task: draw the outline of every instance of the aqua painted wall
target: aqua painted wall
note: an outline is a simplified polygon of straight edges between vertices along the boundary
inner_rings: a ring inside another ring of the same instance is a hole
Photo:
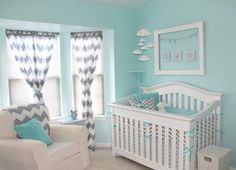
[[[144,79],[145,86],[155,85],[154,84],[172,81],[181,81],[190,83],[213,91],[222,92],[225,94],[223,101],[223,124],[222,145],[233,149],[231,164],[235,167],[236,165],[236,140],[235,133],[236,125],[235,127],[236,117],[236,81],[235,77],[236,71],[236,55],[235,51],[236,45],[236,24],[235,20],[236,12],[236,0],[199,0],[195,1],[191,0],[180,0],[176,1],[170,0],[154,0],[139,12],[139,23],[151,30],[189,23],[201,20],[205,21],[205,42],[206,72],[205,76],[158,76],[154,74],[154,67],[153,52],[150,53],[152,60],[145,64],[146,72]]]
[[[45,0],[40,1],[32,0],[25,0],[21,1],[13,0],[0,0],[0,18],[7,19],[21,20],[48,23],[66,24],[73,25],[94,27],[98,27],[104,29],[104,44],[106,44],[104,52],[105,57],[104,68],[105,82],[104,86],[105,90],[105,103],[111,102],[116,98],[120,98],[137,90],[139,83],[134,74],[128,73],[130,69],[135,70],[138,63],[132,55],[131,56],[132,51],[135,47],[136,40],[134,36],[136,29],[136,11],[132,11],[124,9],[101,5],[86,3],[75,0],[60,1],[54,0],[49,1]],[[63,109],[65,113],[73,104],[71,96],[73,90],[68,88],[72,87],[72,83],[68,83],[68,76],[71,72],[70,63],[67,59],[69,53],[67,45],[64,44],[63,49],[61,49],[62,59],[62,84]],[[100,119],[96,120],[96,143],[111,143],[111,129],[109,115],[104,119]],[[9,105],[6,101],[10,101],[4,97],[8,92],[8,87],[3,83],[0,83],[1,106]],[[6,71],[1,67],[5,62],[5,54],[1,54],[0,57],[1,64],[0,65],[1,72],[0,73],[0,80],[3,82],[7,80]],[[62,35],[61,40],[68,40],[68,35]],[[109,110],[107,106],[105,106],[106,116]]]

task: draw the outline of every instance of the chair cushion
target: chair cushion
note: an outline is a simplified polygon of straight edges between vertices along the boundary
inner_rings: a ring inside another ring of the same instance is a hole
[[[13,117],[11,113],[7,111],[0,111],[0,139],[16,139],[16,133],[14,128]]]
[[[49,117],[49,112],[47,106],[43,104],[40,104],[36,103],[37,104],[18,105],[14,105],[8,108],[4,109],[12,113],[14,120],[14,124],[15,126],[23,123],[30,120],[33,117],[37,118],[48,134],[50,134]]]
[[[54,142],[53,144],[48,147],[48,151],[49,159],[51,166],[55,166],[58,163],[63,161],[64,160],[68,159],[70,157],[80,153],[79,146],[80,145],[76,143],[62,142]]]

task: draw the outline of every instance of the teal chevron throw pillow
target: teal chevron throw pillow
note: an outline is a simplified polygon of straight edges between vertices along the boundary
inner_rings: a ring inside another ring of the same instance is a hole
[[[37,119],[38,118],[32,118],[32,119],[24,123],[15,126],[15,129],[19,137],[23,139],[27,139],[38,140],[43,142],[48,145],[50,145],[54,142],[52,140],[40,123]]]

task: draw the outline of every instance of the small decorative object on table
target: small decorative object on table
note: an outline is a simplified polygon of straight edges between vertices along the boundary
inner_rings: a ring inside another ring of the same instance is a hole
[[[77,111],[76,109],[71,109],[70,114],[71,112],[71,118],[74,120],[78,119],[77,118],[77,114],[78,116]]]

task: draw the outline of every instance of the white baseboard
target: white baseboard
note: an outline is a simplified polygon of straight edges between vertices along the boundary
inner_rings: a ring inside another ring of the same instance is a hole
[[[230,167],[230,170],[236,170],[236,168],[234,167]]]
[[[96,143],[96,147],[101,148],[111,148],[112,146],[112,144],[110,143]]]

